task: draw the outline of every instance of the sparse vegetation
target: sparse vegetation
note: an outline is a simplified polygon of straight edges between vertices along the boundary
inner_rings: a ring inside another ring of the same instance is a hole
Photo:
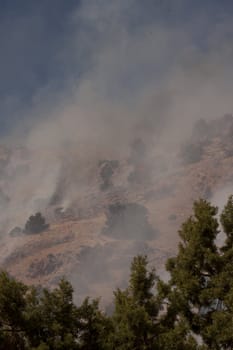
[[[208,121],[201,119],[196,122],[193,127],[192,133],[189,139],[182,145],[180,154],[184,164],[190,164],[198,162],[202,159],[206,146],[211,145],[212,141],[218,139],[222,146],[226,157],[231,157],[233,153],[232,146],[233,122],[233,117],[231,114],[227,114],[220,118],[214,120]]]
[[[186,143],[188,144],[184,144],[181,151],[181,156],[185,164],[190,164],[198,162],[202,159],[203,154],[204,150],[204,143]]]
[[[182,145],[181,150],[181,157],[183,160],[184,164],[190,164],[198,162],[201,160],[204,153],[204,149],[207,144],[209,144],[211,136],[212,136],[212,129],[210,125],[203,119],[200,119],[195,123],[193,127],[192,134],[189,140]]]

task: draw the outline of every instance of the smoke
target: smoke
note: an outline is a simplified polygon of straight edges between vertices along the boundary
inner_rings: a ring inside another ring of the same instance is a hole
[[[73,28],[73,36],[70,41],[70,46],[63,48],[64,56],[75,56],[76,50],[85,52],[90,67],[85,67],[80,78],[67,81],[64,91],[55,102],[53,97],[51,106],[43,108],[43,100],[35,104],[36,109],[42,110],[42,114],[47,116],[42,121],[36,122],[29,135],[27,142],[29,148],[52,148],[59,151],[68,143],[82,147],[84,159],[88,155],[99,151],[108,154],[119,155],[126,150],[129,143],[137,134],[145,134],[154,144],[161,143],[165,148],[179,144],[190,130],[193,122],[201,117],[208,119],[217,117],[232,110],[232,86],[231,67],[232,51],[230,43],[219,40],[220,33],[212,33],[207,40],[207,49],[203,50],[193,42],[189,32],[185,33],[185,27],[171,28],[161,24],[145,24],[137,30],[132,30],[124,16],[128,7],[133,6],[131,2],[117,2],[117,6],[110,2],[100,1],[97,6],[88,1],[72,18]],[[75,23],[86,23],[87,30],[76,30]],[[49,95],[45,99],[49,101],[50,88],[45,88]]]
[[[99,160],[116,159],[123,162],[130,157],[130,146],[136,138],[141,138],[146,147],[145,163],[149,164],[148,170],[153,181],[165,171],[175,171],[178,160],[177,156],[180,146],[190,133],[194,122],[201,118],[211,120],[233,111],[232,88],[232,58],[233,54],[231,17],[219,17],[214,24],[205,13],[195,12],[191,21],[182,15],[184,2],[180,1],[173,5],[169,1],[165,7],[157,2],[157,11],[153,17],[154,8],[151,1],[142,2],[130,0],[109,1],[103,0],[81,2],[66,18],[65,27],[67,34],[56,50],[55,64],[63,70],[63,82],[58,87],[56,79],[52,79],[35,91],[29,106],[21,108],[20,114],[24,113],[24,117],[3,140],[11,150],[3,166],[0,183],[0,188],[8,199],[0,216],[3,234],[16,225],[23,225],[28,216],[39,210],[44,211],[49,207],[51,199],[58,189],[61,193],[60,206],[69,207],[87,191],[91,191],[92,182]],[[16,145],[19,151],[15,152]]]

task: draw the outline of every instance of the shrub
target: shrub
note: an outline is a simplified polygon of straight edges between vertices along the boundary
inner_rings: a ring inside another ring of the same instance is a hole
[[[19,227],[17,226],[13,228],[9,233],[10,236],[15,237],[20,236],[23,232],[23,230]]]
[[[139,204],[135,203],[125,203],[127,204],[119,203],[111,204],[106,212],[107,219],[106,224],[103,230],[103,233],[113,236],[114,238],[137,239],[151,239],[155,236],[156,232],[150,224],[148,220],[148,213],[147,208]]]
[[[27,221],[25,225],[24,232],[27,234],[33,234],[42,232],[46,230],[49,226],[49,224],[46,224],[45,218],[44,218],[40,212],[38,212],[34,215],[31,215]]]
[[[119,166],[119,162],[116,160],[103,160],[99,162],[100,174],[100,175],[102,182],[100,186],[100,188],[102,191],[106,190],[112,186],[112,177],[114,173],[114,172]]]
[[[204,150],[204,145],[201,143],[188,143],[184,145],[183,146],[181,150],[181,156],[183,160],[184,164],[190,164],[198,162],[202,159],[203,154]]]

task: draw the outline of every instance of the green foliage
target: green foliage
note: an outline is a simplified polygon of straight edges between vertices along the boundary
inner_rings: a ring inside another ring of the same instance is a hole
[[[229,198],[227,203],[222,213],[221,214],[220,221],[222,225],[227,238],[226,239],[225,246],[224,244],[223,250],[227,250],[227,249],[232,247],[233,241],[233,197],[232,194]]]
[[[219,232],[219,226],[217,218],[217,208],[213,206],[204,199],[194,203],[194,215],[189,218],[183,225],[179,233],[181,238],[178,253],[176,257],[168,260],[167,264],[167,268],[171,275],[170,281],[166,284],[159,287],[168,301],[168,308],[166,318],[169,314],[173,316],[174,324],[183,317],[189,328],[189,334],[195,333],[200,336],[204,345],[209,349],[230,349],[233,345],[233,331],[231,319],[233,312],[233,273],[232,269],[233,257],[232,241],[233,223],[233,201],[231,196],[220,217],[221,224],[226,235],[226,240],[223,246],[219,249],[216,245],[216,239]]]
[[[132,261],[130,279],[128,288],[124,291],[118,290],[114,293],[115,299],[115,310],[113,315],[114,327],[115,331],[113,337],[114,349],[124,350],[129,349],[141,350],[146,349],[150,349],[155,345],[157,332],[157,318],[159,310],[159,304],[157,299],[152,292],[155,282],[157,278],[153,269],[147,272],[148,261],[146,256],[137,256]]]
[[[0,349],[24,349],[24,334],[25,322],[24,313],[26,306],[26,299],[27,287],[21,283],[16,281],[12,278],[5,272],[1,272],[0,275]]]
[[[80,321],[79,331],[80,333],[79,340],[80,346],[79,348],[83,350],[89,350],[96,349],[94,350],[108,349],[112,349],[110,345],[109,338],[109,334],[113,331],[112,324],[111,320],[102,313],[99,308],[99,300],[94,300],[90,301],[90,299],[86,298],[78,310],[78,317]]]
[[[176,257],[168,259],[166,266],[171,278],[166,282],[159,279],[155,272],[154,268],[149,268],[149,262],[146,256],[136,256],[132,261],[128,286],[125,290],[117,289],[114,293],[113,315],[108,316],[100,310],[99,301],[86,298],[79,307],[73,303],[73,286],[64,278],[54,290],[41,289],[40,291],[33,287],[28,287],[12,278],[5,272],[0,272],[0,349],[39,350],[148,350],[182,350],[233,349],[233,240],[233,199],[231,195],[220,216],[220,220],[226,239],[222,247],[216,247],[216,239],[219,233],[219,225],[217,217],[218,209],[205,200],[200,200],[194,203],[193,214],[183,224],[179,232],[181,240]]]

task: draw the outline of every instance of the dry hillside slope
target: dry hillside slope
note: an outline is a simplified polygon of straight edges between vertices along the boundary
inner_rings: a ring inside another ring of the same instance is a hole
[[[123,286],[128,270],[129,262],[136,253],[146,253],[157,268],[162,274],[164,263],[167,258],[175,253],[178,240],[177,232],[181,224],[191,212],[193,200],[203,197],[209,199],[219,190],[227,186],[231,187],[233,182],[233,147],[232,142],[233,118],[227,115],[219,121],[212,122],[211,126],[205,125],[209,132],[203,130],[203,126],[197,125],[190,140],[182,149],[179,163],[173,170],[155,178],[147,179],[147,165],[143,163],[145,149],[141,140],[136,140],[131,158],[117,161],[103,161],[92,167],[88,180],[89,184],[82,193],[72,199],[72,203],[67,208],[61,207],[59,201],[60,191],[58,183],[58,190],[43,213],[50,224],[49,228],[39,234],[27,234],[5,235],[2,239],[0,251],[2,258],[1,266],[19,279],[29,284],[54,286],[63,275],[67,276],[73,283],[79,299],[85,295],[103,295],[108,297],[116,286]],[[4,151],[0,154],[2,163],[6,162]],[[2,193],[1,201],[7,200]],[[140,155],[136,160],[135,152]]]

